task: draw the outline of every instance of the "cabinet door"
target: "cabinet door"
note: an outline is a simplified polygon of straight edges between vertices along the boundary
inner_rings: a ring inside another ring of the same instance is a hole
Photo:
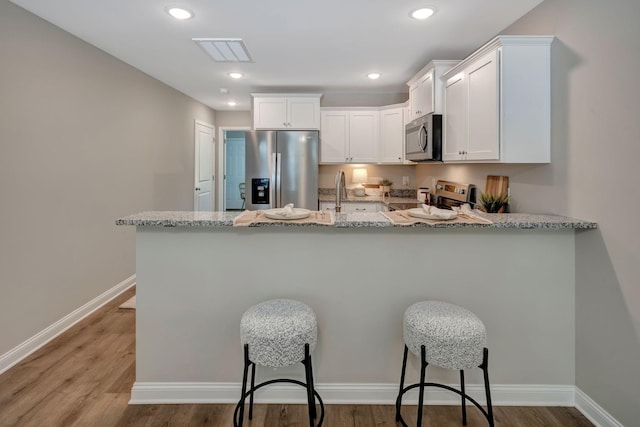
[[[421,102],[420,115],[421,116],[434,112],[433,87],[433,72],[429,72],[425,77],[421,79],[420,84],[420,98]]]
[[[468,127],[469,139],[465,160],[499,160],[498,106],[498,82],[497,51],[493,51],[470,66],[467,71],[468,77],[468,85],[469,123]]]
[[[254,108],[253,112],[254,116],[254,129],[287,129],[287,98],[277,97],[270,98],[266,97],[264,98],[258,98],[254,99]]]
[[[461,153],[467,149],[468,143],[468,92],[464,74],[460,73],[448,80],[445,89],[444,139],[443,148],[443,160],[460,160],[463,158]]]
[[[346,202],[342,204],[342,212],[351,213],[374,213],[379,211],[378,203],[370,203]]]
[[[380,111],[380,135],[379,144],[380,162],[385,163],[403,163],[404,157],[404,131],[403,108],[397,108],[393,109]]]
[[[404,126],[413,120],[413,118],[411,115],[411,109],[409,105],[408,105],[403,108],[404,122]]]
[[[320,112],[319,111],[320,105],[319,98],[290,98],[287,105],[288,113],[287,127],[293,129],[319,129]]]
[[[348,157],[350,162],[361,163],[372,163],[377,162],[376,149],[378,137],[378,121],[379,113],[376,111],[353,111],[349,113],[349,144]]]
[[[421,106],[420,100],[421,96],[420,94],[421,90],[420,83],[419,81],[411,85],[409,91],[409,103],[410,117],[411,117],[409,121],[413,120],[419,117],[419,113]]]
[[[326,202],[322,201],[324,202],[319,202],[319,210],[322,211],[330,210],[331,211],[335,211],[335,203],[333,202]]]
[[[321,116],[320,147],[320,163],[344,163],[349,161],[347,152],[349,133],[349,113],[345,111],[322,111]]]
[[[434,111],[433,92],[433,71],[429,71],[410,87],[409,96],[410,100],[411,120],[418,118]]]

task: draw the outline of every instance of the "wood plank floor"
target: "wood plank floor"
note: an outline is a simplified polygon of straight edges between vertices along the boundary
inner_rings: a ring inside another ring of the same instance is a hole
[[[0,426],[202,426],[225,427],[232,426],[233,405],[198,404],[194,405],[127,405],[135,375],[135,310],[119,310],[118,306],[134,294],[134,290],[129,290],[2,375],[0,375]],[[592,426],[575,408],[537,407],[495,407],[496,426],[536,427],[541,426]],[[396,427],[394,407],[387,405],[327,405],[324,427]],[[256,405],[253,420],[244,424],[248,427],[282,427],[307,426],[305,405]],[[426,406],[424,427],[461,426],[460,409],[455,406]],[[474,407],[468,410],[468,426],[487,426],[486,421]],[[406,422],[415,425],[416,406],[407,406],[403,411]]]

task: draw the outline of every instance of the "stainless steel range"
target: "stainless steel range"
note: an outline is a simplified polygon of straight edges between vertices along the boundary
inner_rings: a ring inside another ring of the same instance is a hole
[[[467,203],[474,205],[476,201],[475,194],[475,186],[472,184],[465,184],[442,180],[438,180],[436,184],[436,193],[435,193],[437,202],[435,205],[439,208],[447,209]]]
[[[436,190],[434,199],[432,204],[439,208],[446,209],[450,209],[455,206],[460,206],[466,203],[473,205],[475,204],[475,186],[472,184],[465,184],[442,180],[438,180],[435,188]],[[387,204],[390,211],[411,209],[422,206],[422,203],[415,203],[398,202]]]

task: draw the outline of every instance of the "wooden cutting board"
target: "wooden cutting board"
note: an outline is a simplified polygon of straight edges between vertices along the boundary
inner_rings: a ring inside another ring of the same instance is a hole
[[[487,176],[485,190],[485,194],[491,194],[496,195],[500,194],[503,195],[507,195],[509,184],[509,180],[508,176]]]

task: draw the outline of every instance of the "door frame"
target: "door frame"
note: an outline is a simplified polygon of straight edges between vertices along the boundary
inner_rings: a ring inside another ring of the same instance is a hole
[[[217,163],[216,171],[217,181],[215,185],[216,191],[216,210],[221,211],[225,211],[225,202],[226,198],[225,194],[226,156],[226,146],[225,131],[248,131],[252,130],[250,126],[220,126],[218,129],[218,141],[222,142],[216,147]]]
[[[201,121],[196,119],[194,122],[194,134],[193,138],[194,156],[194,163],[193,178],[194,178],[192,190],[193,198],[193,209],[196,210],[197,197],[195,189],[198,183],[197,168],[198,160],[198,125],[212,129],[211,130],[212,142],[212,156],[211,160],[212,172],[212,192],[216,192],[216,179],[217,171],[215,157],[217,149],[216,143],[215,126],[207,122]],[[212,196],[211,204],[212,210],[215,210],[215,193]]]

